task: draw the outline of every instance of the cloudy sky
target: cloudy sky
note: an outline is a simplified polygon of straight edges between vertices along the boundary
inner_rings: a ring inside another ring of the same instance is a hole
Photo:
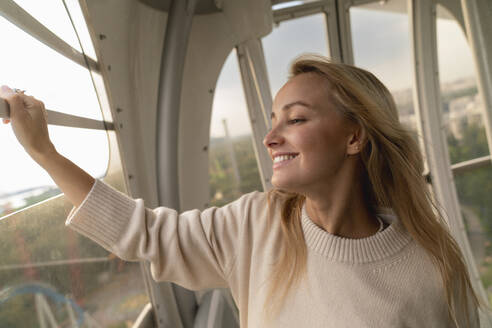
[[[412,87],[411,44],[409,33],[408,15],[357,8],[351,8],[350,13],[355,64],[372,72],[392,91],[396,91]],[[308,51],[328,55],[326,29],[324,16],[320,14],[283,22],[273,29],[272,33],[263,39],[263,45],[272,94],[274,96],[287,79],[289,63],[297,56]],[[235,52],[232,52],[227,60],[219,79],[215,97],[211,129],[213,137],[223,135],[222,119],[226,119],[230,130],[236,135],[250,133],[246,108]],[[462,31],[454,21],[437,19],[439,68],[441,80],[446,82],[475,75],[470,51]],[[438,6],[438,11],[443,9]]]
[[[101,119],[95,95],[87,71],[32,38],[0,16],[0,29],[4,38],[4,44],[16,44],[12,51],[3,51],[0,55],[1,63],[0,68],[1,84],[23,88],[44,101],[47,107],[77,115]],[[365,10],[360,8],[353,8],[350,12],[355,61],[357,65],[372,71],[393,91],[411,87],[411,59],[407,15]],[[263,43],[272,95],[286,82],[289,63],[297,56],[308,51],[328,55],[325,17],[319,14],[282,23],[263,39]],[[226,119],[232,135],[248,134],[250,129],[236,56],[234,50],[228,58],[219,79],[215,94],[211,130],[211,135],[217,137],[223,135],[222,119]],[[78,129],[50,127],[50,134],[58,150],[94,176],[103,175],[108,159],[108,146],[104,133]],[[10,126],[0,124],[0,138],[3,148],[3,155],[0,164],[0,193],[23,189],[37,185],[52,184],[50,177],[32,161],[27,156],[15,140]],[[469,50],[462,33],[454,22],[438,20],[438,31],[441,78],[446,81],[473,75],[473,68]],[[61,1],[17,0],[20,5],[75,48],[80,49]],[[78,26],[82,23],[77,0],[67,0]],[[93,49],[86,49],[91,56],[95,57]],[[82,36],[86,40],[89,36],[85,30]]]

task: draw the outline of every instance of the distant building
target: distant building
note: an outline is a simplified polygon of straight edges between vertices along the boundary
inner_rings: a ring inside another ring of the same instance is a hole
[[[443,117],[443,123],[448,127],[448,131],[455,136],[455,138],[459,139],[463,137],[463,127],[467,125],[473,125],[475,124],[480,126],[483,124],[481,119],[483,110],[481,98],[478,94],[471,96],[466,96],[454,99],[449,102],[449,113],[445,113]]]

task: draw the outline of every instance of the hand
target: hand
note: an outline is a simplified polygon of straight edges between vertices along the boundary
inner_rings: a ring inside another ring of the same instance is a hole
[[[12,128],[16,137],[28,154],[36,160],[36,158],[48,155],[56,151],[49,137],[47,125],[47,113],[42,102],[31,96],[27,96],[22,92],[15,92],[7,86],[0,87],[0,97],[4,99],[9,104],[10,110],[10,119],[5,119],[2,121],[6,124],[12,122]]]

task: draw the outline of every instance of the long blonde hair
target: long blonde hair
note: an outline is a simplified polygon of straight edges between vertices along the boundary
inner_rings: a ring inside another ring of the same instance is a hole
[[[456,311],[464,312],[469,324],[470,315],[468,306],[470,298],[474,307],[488,307],[477,296],[471,284],[468,271],[463,256],[457,243],[452,236],[445,220],[433,200],[423,175],[424,167],[422,155],[413,134],[399,123],[396,106],[392,96],[385,86],[371,73],[353,66],[330,62],[327,58],[316,55],[303,55],[295,60],[291,66],[290,77],[305,73],[316,73],[328,82],[335,107],[348,119],[359,124],[366,131],[367,141],[360,154],[364,169],[364,180],[363,189],[367,200],[372,208],[381,207],[391,208],[414,240],[424,248],[440,272],[448,306],[448,313],[457,327]],[[273,209],[273,203],[280,202],[281,210],[282,248],[272,274],[267,294],[267,305],[269,319],[279,310],[291,288],[300,282],[306,271],[307,250],[301,224],[301,210],[305,200],[303,195],[273,188],[269,193],[269,206]],[[457,291],[462,307],[457,310],[453,291]]]

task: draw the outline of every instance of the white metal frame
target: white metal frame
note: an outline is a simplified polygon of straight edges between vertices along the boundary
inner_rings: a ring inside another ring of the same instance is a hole
[[[42,42],[57,52],[85,68],[89,65],[90,69],[94,71],[99,71],[98,63],[76,50],[64,41],[33,17],[21,7],[12,0],[2,0],[0,3],[0,15],[2,16],[41,42]]]
[[[271,158],[263,144],[263,138],[268,132],[270,128],[270,118],[272,103],[272,98],[261,41],[257,39],[245,41],[236,47],[238,59],[249,116],[252,129],[254,150],[256,154],[262,185],[264,190],[268,190],[272,187],[270,179],[272,172]]]
[[[26,11],[12,0],[0,1],[0,15],[36,39],[72,61],[93,72],[99,72],[99,64],[89,57],[75,49],[64,41],[33,17]],[[63,113],[52,110],[47,110],[48,115],[47,120],[48,124],[53,125],[102,130],[114,130],[114,126],[112,122],[95,120],[73,115]],[[9,111],[8,104],[2,99],[0,99],[0,118],[9,118]]]
[[[283,21],[307,16],[319,13],[325,13],[329,55],[333,61],[340,62],[352,65],[354,61],[352,43],[349,11],[354,1],[346,0],[321,0],[306,3],[299,5],[280,9],[273,12],[274,22],[278,24]]]
[[[488,142],[489,152],[492,155],[492,61],[492,38],[491,40],[492,30],[491,18],[492,12],[492,3],[488,0],[462,0],[461,3],[466,29],[467,38],[471,48],[476,68],[478,84],[478,89],[483,101],[484,110],[483,115],[485,128]]]
[[[436,25],[436,10],[434,1],[422,0],[409,0],[409,14],[411,30],[411,38],[413,42],[414,77],[415,81],[414,96],[414,102],[416,109],[418,128],[425,141],[425,151],[430,168],[433,189],[438,202],[442,207],[451,232],[463,251],[466,263],[471,276],[472,284],[477,292],[483,299],[487,300],[486,294],[481,281],[467,237],[459,204],[450,163],[446,138],[442,122],[442,108],[439,84],[437,54]],[[481,314],[482,327],[485,327],[485,314]]]

